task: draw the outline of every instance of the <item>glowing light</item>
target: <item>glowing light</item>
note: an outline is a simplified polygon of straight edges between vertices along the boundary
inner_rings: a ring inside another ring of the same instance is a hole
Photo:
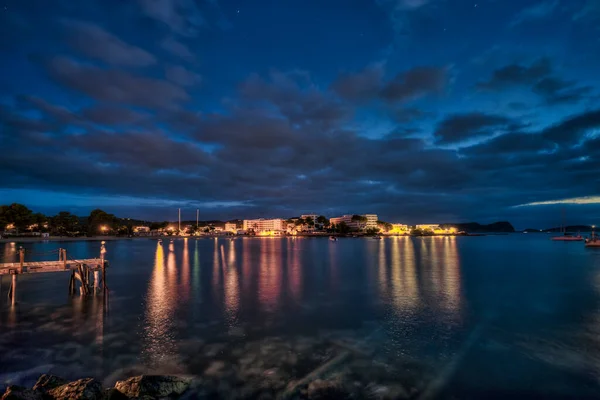
[[[514,206],[514,208],[519,207],[534,206],[545,205],[568,204],[575,204],[579,205],[584,204],[600,204],[600,196],[585,196],[581,197],[578,197],[566,199],[544,201],[527,203]]]
[[[106,232],[108,229],[108,227],[103,225],[103,226],[100,227],[100,229],[102,232]]]

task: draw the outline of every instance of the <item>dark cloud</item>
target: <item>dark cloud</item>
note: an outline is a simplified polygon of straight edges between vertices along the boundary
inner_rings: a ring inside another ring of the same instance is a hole
[[[274,71],[269,74],[269,79],[264,79],[257,75],[253,75],[240,85],[240,93],[243,99],[257,104],[270,105],[293,123],[303,124],[308,123],[313,124],[326,125],[343,120],[349,117],[350,111],[348,107],[333,96],[319,89],[317,85],[312,82],[310,75],[302,71],[296,71],[286,72]]]
[[[117,126],[139,124],[148,119],[150,115],[133,110],[127,107],[119,107],[107,105],[98,105],[93,107],[85,109],[81,113],[84,118],[94,123],[102,125]]]
[[[587,134],[594,130],[600,129],[600,110],[595,110],[593,111],[585,112],[567,119],[543,130],[542,134],[544,138],[553,142],[564,145],[573,145],[578,143],[584,139]]]
[[[543,78],[548,76],[552,71],[551,64],[548,58],[543,58],[534,62],[529,66],[517,64],[513,64],[505,66],[494,71],[491,78],[487,81],[481,82],[477,84],[477,88],[484,90],[490,90],[495,91],[504,90],[511,86],[520,85],[524,85],[528,86],[533,85]]]
[[[343,74],[333,83],[331,88],[341,97],[351,100],[370,100],[374,98],[381,89],[384,72],[382,64],[368,67],[364,70],[357,73],[349,74]]]
[[[172,37],[167,37],[160,42],[160,46],[164,49],[170,53],[187,61],[191,61],[194,60],[194,56],[190,49],[185,45],[179,41]]]
[[[455,144],[474,139],[478,139],[491,136],[497,133],[498,131],[503,132],[513,124],[513,121],[508,118],[502,116],[479,113],[470,113],[468,114],[458,114],[447,117],[439,123],[434,133],[435,139],[441,144]]]
[[[82,93],[94,99],[154,108],[168,108],[189,98],[186,92],[179,87],[168,82],[156,79],[138,76],[124,71],[104,69],[91,65],[80,63],[66,57],[56,57],[46,62],[46,67],[50,76],[59,83],[71,89]]]
[[[426,95],[431,94],[440,94],[445,90],[447,83],[447,72],[445,68],[423,67],[418,67],[408,71],[398,74],[389,82],[385,86],[381,92],[382,97],[387,101],[392,102],[402,102]]]
[[[591,86],[579,86],[576,81],[565,80],[553,75],[553,70],[549,59],[543,58],[534,62],[530,65],[511,64],[496,70],[488,81],[480,82],[476,86],[479,90],[499,92],[516,86],[527,87],[534,93],[540,96],[546,104],[573,103],[577,103],[589,96],[593,90]]]
[[[433,113],[427,112],[423,110],[417,108],[413,108],[407,107],[409,108],[403,108],[393,109],[389,112],[394,121],[401,123],[405,123],[410,122],[424,118],[433,116]]]
[[[156,58],[147,51],[135,46],[126,43],[97,25],[91,23],[74,21],[69,21],[67,24],[69,31],[68,39],[77,51],[89,57],[103,61],[111,65],[126,66],[148,66],[156,63]]]
[[[203,78],[198,74],[194,73],[182,66],[170,66],[166,68],[166,78],[171,81],[181,86],[192,86],[200,84]]]
[[[175,33],[185,36],[193,36],[197,35],[200,28],[206,24],[199,8],[194,0],[138,0],[142,10],[147,16],[156,20],[164,24]]]
[[[539,81],[532,87],[532,91],[544,98],[546,102],[550,104],[563,103],[576,103],[586,98],[592,91],[592,87],[588,86],[579,86],[573,81],[568,81],[552,77],[546,77]]]

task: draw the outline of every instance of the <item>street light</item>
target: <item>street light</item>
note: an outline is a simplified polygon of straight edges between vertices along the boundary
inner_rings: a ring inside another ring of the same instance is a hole
[[[108,229],[108,227],[104,225],[100,227],[100,229],[104,234]]]

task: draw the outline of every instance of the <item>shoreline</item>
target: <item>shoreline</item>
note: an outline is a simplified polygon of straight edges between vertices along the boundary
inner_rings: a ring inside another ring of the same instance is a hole
[[[299,235],[289,236],[285,235],[277,236],[255,236],[241,235],[237,236],[217,235],[193,236],[138,236],[128,237],[106,236],[84,237],[63,237],[55,236],[46,238],[36,237],[32,237],[0,238],[0,243],[28,243],[51,242],[66,242],[89,241],[107,241],[130,240],[154,240],[187,239],[206,239],[221,238],[225,239],[250,238],[292,238],[296,237],[307,238],[323,238],[327,239],[331,236],[342,238],[373,238],[373,236],[362,235],[355,237],[336,234],[325,234],[323,235]],[[509,235],[506,233],[488,233],[484,234],[450,235],[378,235],[382,238],[391,237],[457,237]]]

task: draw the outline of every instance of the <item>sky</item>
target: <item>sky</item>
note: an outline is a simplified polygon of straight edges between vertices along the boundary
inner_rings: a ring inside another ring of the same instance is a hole
[[[176,219],[180,207],[184,218],[194,219],[198,208],[203,219],[290,217],[309,212],[326,215],[377,213],[383,220],[408,224],[508,220],[518,228],[559,226],[565,209],[567,223],[600,224],[600,0],[270,0],[245,1],[209,0],[1,0],[0,13],[0,204],[20,202],[46,214],[66,210],[82,215],[97,207],[124,217],[158,220]]]

